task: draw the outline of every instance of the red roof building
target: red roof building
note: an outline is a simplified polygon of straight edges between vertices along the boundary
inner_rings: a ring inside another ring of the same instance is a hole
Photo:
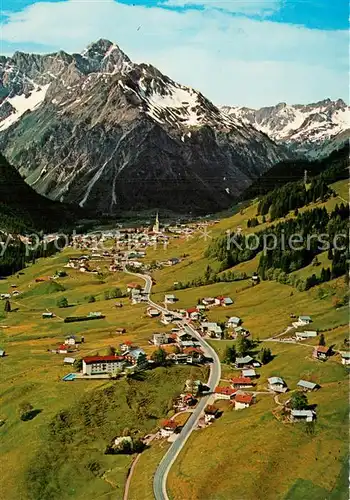
[[[217,399],[232,399],[237,391],[238,390],[231,388],[233,387],[225,386],[219,386],[215,388],[215,392],[214,390]]]
[[[253,383],[250,377],[234,377],[236,378],[232,378],[231,381],[233,387],[246,387],[253,386]]]
[[[240,403],[248,405],[252,404],[253,398],[253,396],[248,394],[237,394],[235,397],[235,401],[236,403]]]
[[[125,356],[120,356],[109,355],[105,356],[90,356],[83,358],[83,362],[87,364],[102,363],[121,361],[125,360]]]

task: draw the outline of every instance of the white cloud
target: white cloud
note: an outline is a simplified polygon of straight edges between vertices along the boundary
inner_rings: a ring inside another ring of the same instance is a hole
[[[283,0],[210,0],[169,0],[165,3],[170,6],[185,7],[189,8],[194,7],[202,7],[212,9],[220,9],[229,12],[246,15],[267,15],[280,10]]]
[[[304,27],[271,22],[264,20],[259,21],[214,10],[188,10],[181,12],[158,7],[148,8],[123,4],[108,0],[92,2],[70,1],[50,3],[37,3],[17,13],[11,13],[2,28],[2,40],[20,45],[31,43],[73,51],[81,51],[88,43],[102,37],[115,41],[134,61],[151,63],[179,82],[193,86],[218,104],[236,104],[254,106],[273,104],[279,101],[296,102],[308,102],[325,98],[347,97],[348,73],[348,61],[347,56],[348,36],[346,32],[311,30]]]

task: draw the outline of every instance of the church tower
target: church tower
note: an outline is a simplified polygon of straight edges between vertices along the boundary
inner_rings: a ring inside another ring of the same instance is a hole
[[[159,233],[160,232],[159,215],[157,211],[154,227],[153,225],[153,232]]]

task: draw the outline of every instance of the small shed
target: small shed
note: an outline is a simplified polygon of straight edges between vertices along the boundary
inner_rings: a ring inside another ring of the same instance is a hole
[[[63,361],[65,363],[63,364],[73,365],[75,361],[75,358],[69,357],[65,357]]]

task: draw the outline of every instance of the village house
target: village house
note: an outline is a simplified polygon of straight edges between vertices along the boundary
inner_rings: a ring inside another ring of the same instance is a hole
[[[131,341],[126,340],[126,341],[119,346],[121,351],[124,355],[132,349],[138,348],[137,347],[137,346],[132,344],[134,343]]]
[[[215,399],[233,400],[234,396],[237,391],[237,389],[233,389],[232,387],[228,386],[219,386],[214,389]]]
[[[304,391],[311,391],[315,390],[319,388],[319,385],[315,383],[308,381],[302,380],[301,378],[297,384],[298,388],[300,388]]]
[[[111,355],[109,356],[90,356],[83,358],[83,375],[92,375],[113,373],[117,370],[123,369],[125,362],[125,356],[117,356]]]
[[[237,327],[241,324],[242,320],[238,317],[233,316],[229,318],[227,322],[227,327],[229,328],[233,328]]]
[[[129,292],[129,293],[133,290],[137,290],[138,288],[139,292],[142,288],[140,284],[136,283],[132,282],[134,283],[129,283],[127,286],[127,292]]]
[[[299,316],[298,318],[298,322],[302,325],[306,325],[311,323],[312,321],[311,317],[309,316]]]
[[[296,334],[295,335],[297,340],[304,340],[310,338],[316,338],[318,334],[318,332],[316,331],[304,331],[302,332],[296,332]]]
[[[169,342],[169,335],[166,333],[155,333],[153,334],[152,343],[156,346],[160,346]]]
[[[257,376],[255,369],[250,368],[252,369],[243,369],[242,372],[242,376],[245,377],[256,378]]]
[[[197,309],[198,308],[190,308],[186,310],[186,319],[191,319],[189,320],[197,321],[199,320],[201,315]]]
[[[236,368],[241,369],[247,367],[249,367],[253,361],[253,358],[249,355],[247,355],[243,357],[237,357],[235,361],[235,364]]]
[[[331,354],[331,348],[326,346],[316,346],[313,351],[313,357],[320,360],[324,361],[328,359],[328,358]]]
[[[50,312],[46,312],[42,313],[42,318],[45,319],[50,319],[55,317],[54,313]]]
[[[298,422],[302,421],[311,422],[315,419],[316,415],[317,414],[313,411],[308,409],[303,410],[299,410],[295,409],[291,411],[291,421],[294,422]]]
[[[188,358],[187,354],[183,353],[178,353],[176,354],[171,354],[167,357],[171,360],[174,361],[175,364],[187,364],[187,360]]]
[[[65,357],[63,361],[64,364],[67,365],[73,365],[75,362],[75,358],[69,357]]]
[[[202,322],[201,325],[201,331],[204,333],[208,333],[211,337],[221,338],[222,332],[222,328],[215,322]]]
[[[199,304],[196,306],[196,310],[199,312],[205,312],[206,310],[206,306],[203,304]]]
[[[77,336],[73,335],[70,335],[65,338],[65,342],[64,343],[68,345],[75,345],[80,343],[84,341],[82,340],[85,338],[81,337],[79,340]]]
[[[167,325],[171,323],[175,318],[174,314],[169,311],[170,312],[162,312],[161,321],[164,325]]]
[[[253,383],[250,377],[246,377],[242,376],[243,377],[235,377],[231,379],[231,383],[232,387],[236,389],[243,388],[253,387],[254,384]]]
[[[167,304],[174,304],[177,300],[176,296],[172,294],[166,294],[164,299],[164,303]]]
[[[200,348],[192,347],[188,347],[183,349],[183,353],[187,355],[187,363],[193,364],[200,363],[203,361],[204,355],[203,357],[203,352]]]
[[[268,378],[268,382],[269,390],[279,393],[283,393],[287,391],[288,389],[283,379],[279,377],[276,376]]]
[[[235,410],[245,409],[253,404],[253,395],[237,393],[235,397]]]
[[[343,366],[344,365],[349,365],[350,363],[350,352],[343,351],[341,352],[340,353]]]
[[[215,304],[215,298],[211,297],[207,297],[207,298],[202,299],[202,304],[204,304],[206,306],[211,306]]]
[[[147,311],[147,315],[152,318],[160,316],[161,312],[157,309],[153,308],[148,308]]]
[[[139,357],[141,356],[139,355],[145,355],[145,351],[143,349],[139,348],[132,348],[134,349],[130,349],[126,354],[126,358],[131,364],[136,365]]]
[[[225,307],[229,306],[233,304],[233,300],[229,297],[223,297],[221,301],[220,302],[221,305]]]
[[[172,420],[167,420],[162,423],[162,428],[161,426],[160,433],[161,437],[166,438],[170,437],[176,430],[178,426],[176,422]]]

